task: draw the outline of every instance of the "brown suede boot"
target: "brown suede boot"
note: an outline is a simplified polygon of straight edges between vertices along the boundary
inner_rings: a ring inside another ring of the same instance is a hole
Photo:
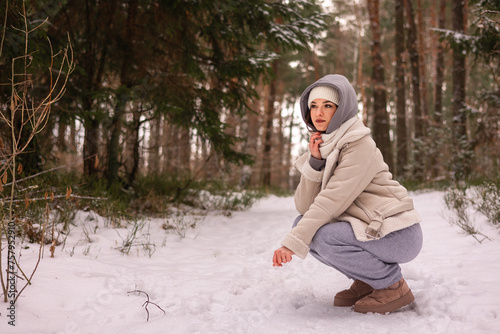
[[[354,311],[362,313],[366,313],[370,312],[384,314],[392,312],[411,303],[415,299],[412,293],[404,279],[402,279],[386,289],[375,290],[369,295],[355,303],[354,307]]]
[[[344,290],[336,294],[334,300],[334,306],[339,306],[343,307],[352,306],[359,300],[373,292],[375,290],[371,286],[359,280],[355,280],[349,289]]]

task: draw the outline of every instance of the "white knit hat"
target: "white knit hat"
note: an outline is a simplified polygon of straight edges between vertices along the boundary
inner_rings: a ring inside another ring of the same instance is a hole
[[[312,101],[318,98],[321,98],[330,101],[334,103],[338,106],[339,104],[339,95],[337,89],[334,88],[329,86],[316,86],[310,91],[308,101],[308,106],[310,109]]]

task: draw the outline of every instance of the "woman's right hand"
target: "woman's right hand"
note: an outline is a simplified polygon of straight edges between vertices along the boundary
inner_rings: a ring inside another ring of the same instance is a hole
[[[311,156],[319,160],[323,159],[319,150],[319,145],[324,142],[323,141],[320,132],[314,132],[311,136],[309,143],[309,149],[311,153]]]
[[[292,257],[295,253],[291,250],[285,247],[278,248],[280,249],[275,250],[273,257],[273,266],[280,267],[282,267],[282,264],[285,263],[292,261]]]

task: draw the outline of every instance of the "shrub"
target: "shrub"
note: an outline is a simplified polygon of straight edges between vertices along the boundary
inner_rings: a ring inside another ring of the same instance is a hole
[[[447,207],[453,214],[450,218],[450,222],[458,226],[468,234],[472,235],[477,240],[481,242],[485,239],[490,239],[478,231],[474,226],[472,215],[477,212],[483,214],[487,219],[489,223],[496,227],[500,226],[500,188],[498,182],[484,181],[478,185],[472,186],[473,185],[462,184],[450,189],[445,193],[444,200]],[[478,236],[483,238],[479,240]]]
[[[500,182],[491,182],[487,181],[482,184],[474,189],[476,199],[475,206],[478,211],[485,215],[490,223],[496,226],[500,226]]]

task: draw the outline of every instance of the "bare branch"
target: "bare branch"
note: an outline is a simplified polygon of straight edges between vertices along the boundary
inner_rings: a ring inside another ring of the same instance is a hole
[[[146,295],[147,299],[143,304],[142,306],[144,307],[147,313],[147,321],[149,321],[149,314],[148,305],[151,304],[157,307],[158,308],[166,315],[166,313],[160,306],[155,303],[151,302],[150,301],[149,295],[145,292],[140,290],[133,290],[126,293],[143,293]]]
[[[5,14],[3,27],[2,32],[2,37],[0,41],[0,57],[2,56],[3,46],[5,38],[6,28],[7,22],[7,18],[9,3],[9,1],[7,0],[5,4]]]

